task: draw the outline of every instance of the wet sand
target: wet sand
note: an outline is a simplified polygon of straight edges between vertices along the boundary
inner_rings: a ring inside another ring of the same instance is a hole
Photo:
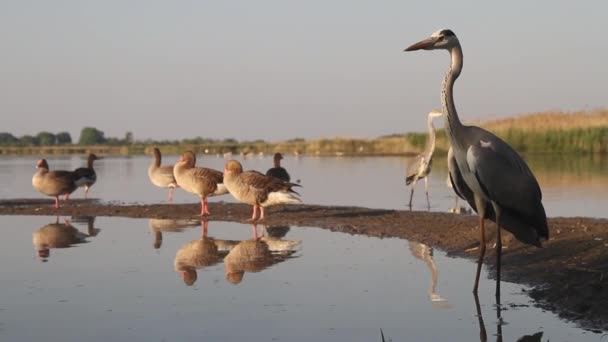
[[[596,330],[608,330],[608,271],[608,220],[576,217],[572,218],[549,218],[550,239],[544,243],[544,248],[529,247],[517,241],[507,232],[503,232],[503,241],[502,280],[534,286],[529,294],[539,306],[556,313],[561,317],[578,323],[583,327]],[[478,253],[479,233],[477,216],[471,215],[458,215],[446,213],[370,209],[366,208],[307,205],[290,205],[266,210],[267,219],[261,223],[274,225],[312,226],[352,234],[359,234],[381,238],[401,238],[426,244],[445,251],[448,255],[475,259]],[[177,204],[139,205],[101,204],[94,200],[74,200],[58,210],[52,207],[52,200],[16,199],[12,200],[0,200],[0,215],[113,216],[139,218],[195,218],[200,211],[200,204]],[[243,204],[223,203],[209,203],[210,221],[244,222],[251,216],[251,207]],[[496,232],[494,224],[487,224],[488,249],[485,260],[492,275],[495,268],[495,255],[492,248]],[[495,283],[481,278],[479,287],[485,292],[489,286],[493,291]],[[471,278],[471,290],[474,279],[475,268],[472,264],[470,273],[461,276]]]

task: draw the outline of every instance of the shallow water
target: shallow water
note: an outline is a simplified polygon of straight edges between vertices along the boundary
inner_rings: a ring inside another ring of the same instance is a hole
[[[389,209],[405,209],[409,198],[409,190],[404,183],[404,172],[408,158],[402,157],[319,158],[286,156],[282,164],[290,172],[293,181],[300,180],[303,187],[298,190],[306,204],[349,205]],[[571,216],[608,217],[608,192],[604,191],[608,186],[608,160],[595,156],[550,155],[530,157],[528,161],[543,190],[543,200],[548,216]],[[158,203],[167,201],[167,191],[153,186],[148,180],[147,169],[152,159],[146,156],[108,158],[95,162],[95,168],[98,174],[98,182],[91,189],[90,196],[105,201],[114,201],[130,203]],[[38,198],[43,197],[31,187],[31,178],[35,170],[36,158],[1,157],[0,162],[0,185],[0,198]],[[455,197],[452,190],[446,186],[446,165],[444,157],[436,157],[429,182],[430,191],[431,211],[446,211],[454,206]],[[85,164],[81,157],[62,158],[49,158],[50,169],[73,169]],[[237,156],[246,169],[266,170],[273,164],[270,157],[245,159]],[[223,170],[225,159],[212,156],[199,155],[197,163],[202,166]],[[420,181],[416,187],[414,198],[414,210],[427,210],[424,192],[424,182]],[[175,195],[176,203],[196,203],[199,199],[191,194],[178,190]],[[175,163],[177,156],[164,156],[162,164]],[[226,195],[209,200],[233,202],[232,196]],[[78,190],[72,197],[78,198],[83,196],[83,190]]]
[[[234,251],[253,237],[253,226],[234,223],[209,222],[208,236],[225,242],[220,258],[203,260],[196,266],[197,280],[189,287],[174,268],[174,260],[180,249],[190,241],[200,240],[202,233],[200,225],[179,228],[147,220],[119,218],[98,218],[89,225],[67,217],[61,219],[53,240],[45,232],[56,219],[52,217],[27,217],[1,216],[0,265],[2,272],[2,289],[0,293],[0,341],[201,341],[232,341],[242,339],[250,341],[381,341],[380,328],[391,341],[475,341],[480,339],[480,327],[471,290],[475,264],[467,260],[450,258],[425,246],[399,239],[381,239],[337,233],[317,228],[287,227],[269,229],[280,241],[272,244],[273,253],[265,252],[263,257],[238,258]],[[489,341],[497,340],[495,334],[501,328],[504,341],[516,341],[524,336],[543,332],[542,339],[532,341],[600,341],[601,335],[581,330],[532,305],[520,286],[503,282],[502,321],[498,320],[493,296],[494,284],[484,272],[480,284],[481,309]],[[37,250],[44,249],[40,241],[60,248],[52,248],[40,257]],[[241,272],[242,278],[227,277],[227,273]],[[69,219],[73,228],[65,227],[64,219]],[[286,241],[300,242],[297,246],[288,246]]]

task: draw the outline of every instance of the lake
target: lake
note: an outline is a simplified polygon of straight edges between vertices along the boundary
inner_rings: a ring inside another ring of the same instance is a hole
[[[475,264],[469,260],[453,259],[431,247],[399,239],[381,239],[337,233],[310,227],[266,227],[273,239],[253,240],[253,226],[235,223],[210,222],[207,239],[203,240],[199,222],[109,218],[32,217],[0,216],[0,266],[3,274],[0,295],[0,341],[29,341],[41,339],[49,341],[196,341],[204,340],[293,341],[381,341],[380,328],[388,341],[474,341],[480,339],[480,329],[485,329],[491,342],[500,330],[504,341],[601,341],[601,335],[583,330],[533,306],[522,285],[503,283],[500,312],[494,304],[494,283],[484,271],[480,285],[480,308],[483,320],[478,319],[475,300],[471,293]],[[288,157],[282,162],[294,180],[300,180],[302,198],[308,204],[343,205],[405,210],[409,195],[403,176],[407,157],[338,158]],[[539,156],[528,159],[541,185],[548,216],[606,217],[608,175],[606,160],[595,157]],[[99,176],[89,195],[104,202],[149,204],[167,202],[167,191],[150,185],[147,175],[150,156],[104,158],[94,164]],[[0,198],[43,198],[30,186],[37,158],[1,157],[0,162]],[[446,185],[445,159],[437,157],[430,180],[431,211],[444,211],[454,206],[454,194]],[[51,169],[73,169],[85,163],[81,157],[48,158]],[[270,158],[238,158],[246,169],[266,170],[272,163]],[[222,170],[226,159],[213,156],[199,156],[198,164]],[[418,184],[414,198],[414,210],[427,210],[423,182]],[[177,190],[174,197],[177,203],[198,203],[196,196]],[[194,247],[214,251],[194,258],[186,252]],[[228,195],[210,201],[235,201]],[[175,162],[177,156],[166,156],[164,162]],[[266,228],[260,225],[255,232],[259,235]],[[83,197],[80,189],[72,197]]]
[[[175,227],[168,222],[143,219],[105,218],[90,219],[63,217],[35,217],[1,216],[0,267],[3,274],[0,295],[0,341],[237,341],[381,341],[380,328],[388,341],[480,341],[480,328],[486,330],[489,341],[495,341],[500,330],[504,341],[552,341],[601,341],[601,335],[579,329],[570,323],[559,320],[555,315],[532,306],[522,286],[506,283],[502,285],[502,308],[499,320],[494,302],[494,281],[482,274],[479,298],[483,324],[478,320],[475,301],[471,293],[475,262],[451,258],[427,246],[398,239],[384,239],[356,236],[308,227],[268,227],[271,236],[255,242],[252,225],[235,223],[209,222],[206,242],[216,247],[203,258],[188,257],[189,245],[201,246],[202,228],[194,221],[190,227]],[[196,273],[194,280],[181,274],[181,269]],[[258,237],[265,228],[259,225],[256,230]]]
[[[372,208],[395,209],[407,209],[409,191],[404,182],[405,165],[409,159],[405,157],[298,157],[286,156],[282,164],[290,173],[293,180],[300,180],[303,187],[298,189],[304,202],[310,204],[359,206]],[[608,159],[600,156],[544,155],[530,157],[528,161],[540,184],[543,192],[543,202],[549,217],[565,216],[608,217],[608,194],[605,190],[608,186]],[[139,203],[145,204],[167,202],[167,191],[153,186],[148,180],[147,169],[152,160],[149,156],[111,157],[94,162],[99,179],[89,192],[90,196],[106,202]],[[0,170],[0,198],[39,198],[44,197],[32,188],[31,181],[37,158],[33,157],[0,157]],[[434,161],[429,183],[431,210],[444,212],[453,207],[455,198],[452,190],[446,186],[447,171],[445,157],[439,155]],[[48,158],[50,169],[72,169],[85,165],[83,157]],[[272,164],[272,157],[260,157],[246,158],[236,156],[242,163],[245,169],[253,169],[265,172]],[[223,170],[226,159],[214,156],[198,155],[197,165]],[[424,193],[424,181],[420,181],[416,187],[413,204],[413,210],[428,210]],[[196,203],[199,199],[191,194],[176,190],[175,203]],[[176,162],[178,156],[164,156],[163,164]],[[234,201],[230,195],[210,199],[210,201]],[[83,196],[83,190],[78,190],[72,197],[78,198]]]

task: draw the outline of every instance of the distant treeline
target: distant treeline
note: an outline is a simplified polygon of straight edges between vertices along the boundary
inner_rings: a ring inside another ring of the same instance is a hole
[[[35,135],[25,135],[17,137],[10,133],[4,132],[0,132],[0,146],[41,146],[45,147],[50,146],[59,146],[72,145],[73,141],[69,132],[60,132],[55,134],[47,131],[43,131]],[[84,127],[81,131],[77,145],[87,146],[92,145],[109,145],[113,146],[122,145],[129,145],[133,143],[133,134],[128,131],[123,139],[117,138],[106,138],[104,132],[92,127]]]
[[[298,138],[277,142],[268,142],[261,139],[249,141],[239,141],[233,138],[215,139],[200,137],[177,140],[134,140],[132,132],[127,132],[124,138],[106,138],[104,132],[92,127],[86,127],[82,129],[78,143],[74,144],[68,132],[53,133],[41,132],[34,136],[15,137],[9,133],[0,133],[0,154],[70,154],[91,151],[102,154],[120,154],[124,155],[148,153],[152,146],[158,146],[164,154],[178,154],[186,150],[192,150],[197,153],[218,154],[256,154],[263,153],[267,154],[279,151],[286,154],[356,156],[379,155],[405,155],[418,153],[424,148],[428,136],[426,132],[420,133],[393,134],[371,139],[361,139],[340,137],[311,140]],[[608,110],[595,110],[597,111],[572,113],[550,112],[531,114],[499,120],[474,123],[493,132],[505,140],[518,151],[522,153],[568,153],[572,152],[585,153],[608,153]],[[444,130],[440,128],[437,132],[436,150],[438,154],[446,153],[449,146]]]

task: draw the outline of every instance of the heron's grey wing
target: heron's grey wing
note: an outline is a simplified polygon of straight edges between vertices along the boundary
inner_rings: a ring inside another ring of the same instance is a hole
[[[423,161],[423,157],[422,155],[418,155],[412,159],[407,163],[406,170],[406,185],[409,185],[414,179]]]
[[[449,179],[453,189],[456,194],[462,199],[468,202],[475,211],[476,210],[473,192],[465,182],[459,169],[453,154],[452,148],[450,148],[448,152],[447,162],[448,168]]]
[[[542,194],[537,181],[525,162],[512,148],[503,141],[487,131],[481,138],[470,146],[466,156],[469,169],[475,176],[486,196],[501,206],[516,211],[529,217],[536,217],[541,206]]]

